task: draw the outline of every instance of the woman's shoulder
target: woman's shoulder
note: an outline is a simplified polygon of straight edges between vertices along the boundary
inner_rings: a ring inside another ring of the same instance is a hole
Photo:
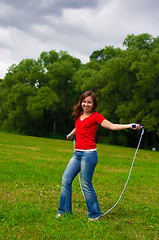
[[[99,123],[101,123],[105,118],[103,115],[98,112],[96,112],[92,115],[94,115],[94,119]]]
[[[98,116],[96,117],[100,116],[105,117],[103,115],[98,112],[94,112],[94,116]]]

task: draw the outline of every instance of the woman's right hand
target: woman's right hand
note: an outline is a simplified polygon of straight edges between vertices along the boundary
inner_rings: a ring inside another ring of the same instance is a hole
[[[71,140],[73,139],[73,135],[74,137],[76,133],[76,129],[74,128],[67,136],[66,134],[66,139]]]
[[[72,140],[72,137],[69,133],[66,138],[69,140]]]

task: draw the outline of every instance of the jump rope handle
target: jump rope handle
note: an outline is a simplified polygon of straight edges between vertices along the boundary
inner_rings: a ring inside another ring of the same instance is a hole
[[[136,128],[136,124],[132,124],[132,128]],[[139,126],[143,128],[142,124],[141,126],[140,124]]]

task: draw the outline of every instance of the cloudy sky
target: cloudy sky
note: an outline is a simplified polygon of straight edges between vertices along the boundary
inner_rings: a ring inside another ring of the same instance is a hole
[[[155,37],[159,35],[159,29],[158,25],[159,21],[159,0],[0,0],[0,78],[3,78],[9,66],[13,64],[18,63],[25,58],[30,58],[37,59],[42,51],[56,50],[58,52],[61,50],[66,51],[71,55],[80,59],[84,63],[89,62],[89,57],[93,51],[112,45],[115,47],[122,47],[122,44],[125,38],[128,34],[133,34],[137,35],[143,33],[148,33]]]

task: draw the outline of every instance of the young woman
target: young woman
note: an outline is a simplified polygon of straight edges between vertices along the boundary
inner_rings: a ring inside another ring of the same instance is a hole
[[[72,213],[72,182],[77,175],[81,170],[81,182],[82,188],[87,206],[89,220],[96,221],[101,218],[101,213],[97,199],[96,194],[92,185],[92,179],[93,175],[98,159],[97,150],[95,141],[95,137],[98,125],[111,130],[121,130],[130,128],[133,129],[132,124],[114,124],[109,121],[103,116],[96,111],[97,105],[97,100],[95,95],[92,91],[88,91],[82,94],[77,105],[75,106],[73,114],[75,117],[75,127],[72,132],[67,135],[67,139],[71,140],[74,135],[76,135],[76,141],[75,152],[73,156],[67,166],[62,178],[62,185],[60,201],[58,211],[57,218],[62,216],[62,214],[68,213]],[[141,129],[141,125],[137,124],[135,129]]]

